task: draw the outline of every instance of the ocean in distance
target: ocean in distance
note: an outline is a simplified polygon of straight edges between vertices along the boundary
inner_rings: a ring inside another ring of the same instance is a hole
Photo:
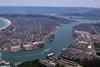
[[[53,41],[51,42],[46,43],[44,47],[43,48],[35,49],[37,50],[24,51],[16,53],[11,53],[3,51],[0,51],[1,55],[1,58],[9,61],[12,63],[22,62],[25,61],[34,60],[38,58],[44,58],[48,55],[46,54],[44,54],[42,53],[44,49],[51,48],[52,52],[56,54],[54,55],[58,55],[61,51],[61,50],[71,44],[73,40],[73,35],[72,37],[73,33],[72,32],[73,28],[71,28],[75,25],[82,23],[88,23],[86,22],[91,23],[93,22],[89,20],[83,20],[75,19],[73,20],[77,20],[79,21],[75,22],[61,26],[58,30],[55,37]],[[43,7],[45,8],[41,7],[37,7],[39,8],[35,7],[34,8],[32,7],[0,7],[0,14],[53,14],[60,15],[69,13],[73,13],[73,11],[76,12],[82,13],[83,11],[84,10],[84,12],[92,9],[85,8],[76,8],[78,9],[71,7],[73,8],[69,8],[65,9],[65,7],[59,7],[61,8],[55,7]],[[3,27],[4,25],[4,24],[1,20],[0,22],[0,27]],[[64,16],[64,18],[68,18],[68,16]],[[85,10],[83,9],[87,9]]]

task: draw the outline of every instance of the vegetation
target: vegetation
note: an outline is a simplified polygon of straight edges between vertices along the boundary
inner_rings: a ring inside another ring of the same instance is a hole
[[[30,61],[23,63],[17,66],[20,67],[46,67],[46,66],[39,63],[38,60],[34,60],[36,61]]]

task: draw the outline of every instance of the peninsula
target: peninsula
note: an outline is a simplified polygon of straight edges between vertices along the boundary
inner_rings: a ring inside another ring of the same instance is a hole
[[[31,14],[25,15],[17,14],[13,14],[9,15],[5,14],[4,15],[0,15],[3,18],[7,18],[5,19],[1,19],[6,23],[8,24],[4,25],[6,26],[2,28],[0,32],[0,49],[7,51],[14,52],[16,52],[24,50],[31,50],[37,48],[42,47],[44,43],[48,41],[50,38],[50,40],[54,38],[51,37],[54,37],[56,32],[60,25],[61,26],[63,24],[71,23],[72,21],[73,20],[61,18],[53,16],[43,15],[31,15],[33,14],[29,15]]]

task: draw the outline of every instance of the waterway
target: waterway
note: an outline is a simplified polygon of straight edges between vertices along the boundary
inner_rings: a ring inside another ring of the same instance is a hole
[[[12,63],[20,62],[32,60],[39,58],[45,58],[47,55],[47,53],[43,53],[43,50],[49,48],[51,48],[51,52],[55,53],[55,57],[56,56],[61,52],[61,50],[71,44],[73,40],[72,32],[73,28],[73,26],[77,25],[81,23],[93,23],[97,21],[86,20],[82,19],[81,20],[79,19],[72,19],[78,21],[76,22],[75,22],[68,24],[63,25],[59,28],[53,41],[51,42],[46,43],[44,47],[43,48],[35,49],[37,50],[24,51],[16,53],[10,53],[3,51],[1,51],[1,58],[9,61]],[[69,17],[65,17],[63,18],[67,18]],[[1,23],[0,25],[1,27]]]

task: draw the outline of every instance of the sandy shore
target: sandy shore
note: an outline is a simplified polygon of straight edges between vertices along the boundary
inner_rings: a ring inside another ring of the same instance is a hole
[[[0,17],[0,20],[4,21],[5,24],[6,25],[1,28],[0,29],[1,30],[7,28],[10,24],[11,26],[11,21],[7,20],[9,19],[3,18]]]

